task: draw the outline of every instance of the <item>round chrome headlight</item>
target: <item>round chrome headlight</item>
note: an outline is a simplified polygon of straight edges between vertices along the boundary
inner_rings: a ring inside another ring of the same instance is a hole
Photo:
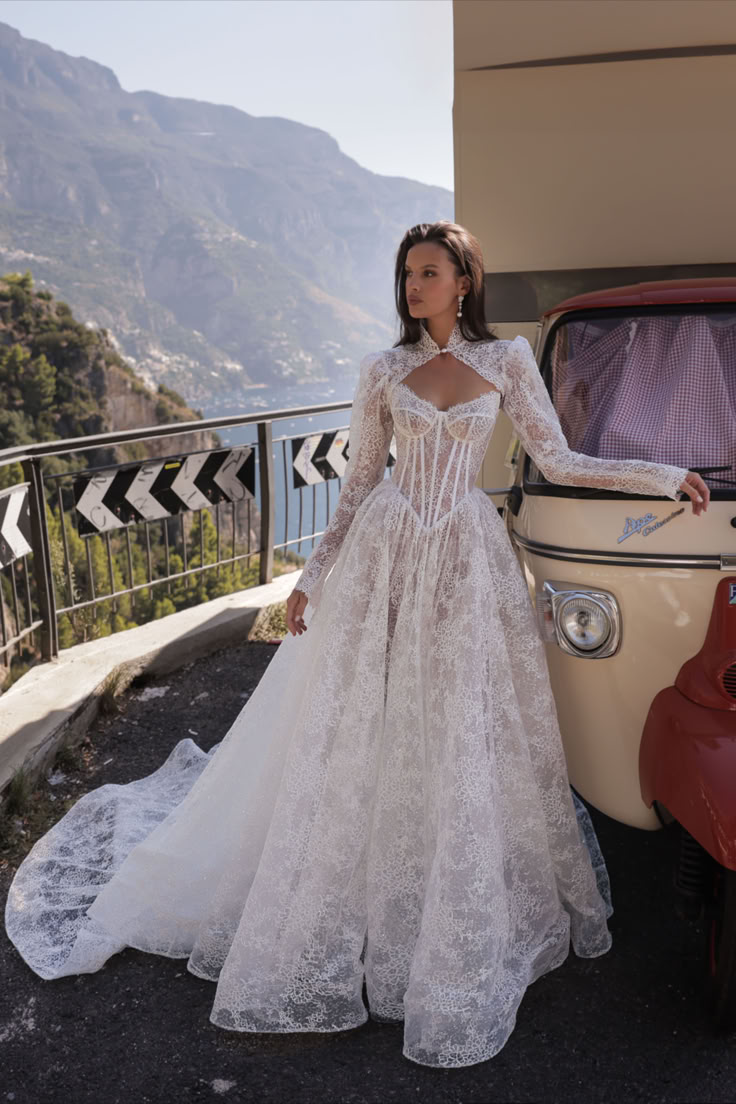
[[[560,603],[557,613],[558,626],[566,638],[573,647],[585,652],[593,651],[604,645],[612,631],[612,624],[608,609],[599,601],[581,592],[567,598]]]

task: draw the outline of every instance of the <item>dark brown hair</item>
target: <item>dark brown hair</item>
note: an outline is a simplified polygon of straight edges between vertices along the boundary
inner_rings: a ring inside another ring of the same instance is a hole
[[[480,245],[477,239],[465,228],[448,220],[442,220],[432,223],[421,223],[414,226],[405,233],[397,251],[395,267],[395,302],[401,325],[400,337],[393,347],[414,343],[420,339],[423,320],[412,316],[409,311],[406,295],[404,270],[409,249],[416,244],[435,241],[446,249],[453,263],[458,276],[465,275],[470,279],[471,285],[463,300],[461,317],[458,322],[462,336],[468,341],[487,341],[498,340],[498,336],[489,330],[485,315],[484,266]]]

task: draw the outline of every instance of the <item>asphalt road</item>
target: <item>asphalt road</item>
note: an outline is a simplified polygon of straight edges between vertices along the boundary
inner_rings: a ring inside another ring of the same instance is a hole
[[[459,1070],[434,1070],[411,1063],[401,1055],[402,1027],[371,1022],[354,1031],[323,1035],[256,1035],[227,1032],[208,1022],[215,986],[188,973],[184,963],[129,949],[114,957],[98,973],[43,982],[28,968],[0,929],[0,1103],[127,1104],[198,1101],[441,1102],[659,1102],[733,1101],[736,1096],[736,1038],[711,1035],[702,999],[702,930],[677,919],[672,908],[672,840],[666,833],[628,829],[591,809],[611,877],[614,905],[612,950],[601,958],[586,961],[574,957],[527,989],[514,1032],[501,1053],[486,1063]],[[87,771],[70,780],[76,794],[107,782],[126,782],[156,770],[177,740],[189,734],[206,750],[223,736],[275,652],[275,645],[248,643],[220,652],[150,684],[170,687],[163,696],[139,701],[140,686],[127,691],[122,714],[99,720],[92,731],[93,752]],[[13,867],[0,871],[0,902],[3,906]]]

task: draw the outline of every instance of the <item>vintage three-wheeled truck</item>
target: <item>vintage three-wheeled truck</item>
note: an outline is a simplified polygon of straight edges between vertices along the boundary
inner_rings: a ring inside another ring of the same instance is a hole
[[[672,463],[701,473],[712,495],[708,511],[695,518],[686,497],[681,501],[550,483],[514,441],[509,452],[515,477],[503,511],[539,615],[572,785],[597,808],[626,824],[646,828],[666,825],[681,834],[675,884],[682,913],[707,916],[707,961],[712,1019],[720,1028],[736,1028],[736,278],[643,283],[576,296],[544,312],[540,327],[537,358],[570,448],[596,457]]]
[[[605,457],[644,457],[699,469],[711,490],[709,509],[697,518],[683,502],[551,485],[511,440],[511,426],[501,414],[477,485],[514,490],[491,498],[503,512],[540,616],[572,784],[592,805],[624,823],[644,829],[668,829],[682,837],[676,879],[682,911],[706,910],[704,962],[715,1023],[736,1028],[736,231],[732,213],[736,144],[729,142],[736,86],[736,5],[708,4],[708,46],[703,46],[701,0],[682,0],[665,22],[658,3],[596,5],[595,19],[581,18],[570,4],[453,1],[455,219],[479,237],[486,267],[487,314],[499,337],[528,336],[571,448]]]

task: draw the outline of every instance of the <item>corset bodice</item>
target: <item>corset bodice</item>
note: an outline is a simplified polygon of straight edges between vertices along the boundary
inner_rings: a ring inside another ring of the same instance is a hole
[[[455,404],[443,411],[402,382],[396,382],[390,389],[390,400],[396,442],[397,460],[392,470],[391,479],[411,503],[422,523],[428,527],[453,508],[475,485],[495,423],[500,403],[500,393],[496,390],[487,391],[467,401]]]

